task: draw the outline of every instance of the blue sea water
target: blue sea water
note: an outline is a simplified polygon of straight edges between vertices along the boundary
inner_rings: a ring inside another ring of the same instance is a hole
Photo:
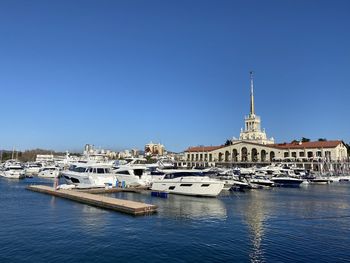
[[[317,185],[299,188],[276,188],[269,190],[254,190],[243,193],[229,193],[216,198],[200,198],[172,195],[167,199],[151,197],[149,193],[142,194],[134,193],[118,193],[111,196],[155,204],[159,207],[157,215],[136,217],[101,209],[63,199],[29,191],[24,188],[30,183],[53,184],[51,180],[34,178],[17,181],[0,178],[0,262],[129,262],[350,262],[350,184]]]

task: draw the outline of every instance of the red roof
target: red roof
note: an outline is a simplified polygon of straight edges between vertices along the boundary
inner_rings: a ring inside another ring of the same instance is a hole
[[[219,149],[225,146],[197,146],[195,147],[190,147],[184,152],[208,152]]]
[[[269,145],[272,146],[283,149],[295,149],[314,148],[334,148],[343,143],[343,142],[339,140],[334,140],[336,141],[324,141],[304,142],[300,142],[284,143]]]

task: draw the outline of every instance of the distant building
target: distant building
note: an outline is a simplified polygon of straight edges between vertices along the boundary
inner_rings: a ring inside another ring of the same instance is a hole
[[[129,158],[133,157],[129,150],[125,150],[118,153],[118,158],[120,159]]]
[[[155,156],[153,155],[163,156],[165,153],[165,149],[164,145],[163,145],[159,143],[153,143],[151,142],[145,145],[145,155],[148,156]]]
[[[54,161],[54,155],[50,154],[39,154],[37,155],[36,156],[36,162],[50,162]]]
[[[95,152],[95,148],[94,145],[90,144],[86,144],[84,147],[83,155],[84,153],[84,155],[93,154]]]
[[[131,153],[132,157],[138,157],[139,153],[140,152],[136,149],[131,149]]]
[[[89,158],[89,159],[101,161],[108,159],[116,159],[118,155],[118,153],[114,151],[103,149],[96,149],[94,145],[90,144],[86,144],[84,147],[84,151],[83,152],[84,156],[88,156]]]

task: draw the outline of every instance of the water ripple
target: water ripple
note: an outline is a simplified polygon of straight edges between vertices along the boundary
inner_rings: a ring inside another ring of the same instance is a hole
[[[114,261],[143,262],[271,262],[350,262],[350,185],[314,186],[302,189],[275,189],[268,191],[252,191],[245,193],[226,194],[218,198],[196,198],[181,196],[171,196],[167,199],[155,198],[148,194],[124,193],[113,194],[112,196],[155,204],[159,206],[159,212],[154,216],[133,217],[25,190],[26,185],[33,182],[51,184],[53,182],[35,178],[21,181],[8,181],[0,178],[0,262],[110,262]]]

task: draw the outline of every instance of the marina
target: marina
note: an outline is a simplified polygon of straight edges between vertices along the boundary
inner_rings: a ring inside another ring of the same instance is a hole
[[[196,1],[139,0],[133,1],[92,1],[0,1],[1,55],[0,63],[1,115],[0,144],[0,263],[107,263],[116,262],[139,263],[314,263],[350,263],[350,135],[349,108],[350,0],[278,1],[274,0]]]
[[[226,261],[235,262],[345,262],[350,259],[349,245],[350,241],[350,184],[336,183],[325,185],[309,185],[305,187],[260,189],[243,192],[224,192],[216,198],[202,198],[178,195],[169,195],[166,199],[152,196],[149,192],[142,191],[137,193],[122,191],[102,195],[110,197],[157,205],[157,213],[147,217],[134,217],[121,213],[117,213],[57,197],[25,190],[30,184],[52,186],[54,180],[35,177],[22,180],[13,180],[0,177],[0,189],[1,193],[0,256],[1,262],[19,261],[24,258],[33,262],[85,261],[94,262],[109,262],[116,259],[131,262],[163,262],[167,257],[169,262],[195,261],[199,259],[204,262]]]

